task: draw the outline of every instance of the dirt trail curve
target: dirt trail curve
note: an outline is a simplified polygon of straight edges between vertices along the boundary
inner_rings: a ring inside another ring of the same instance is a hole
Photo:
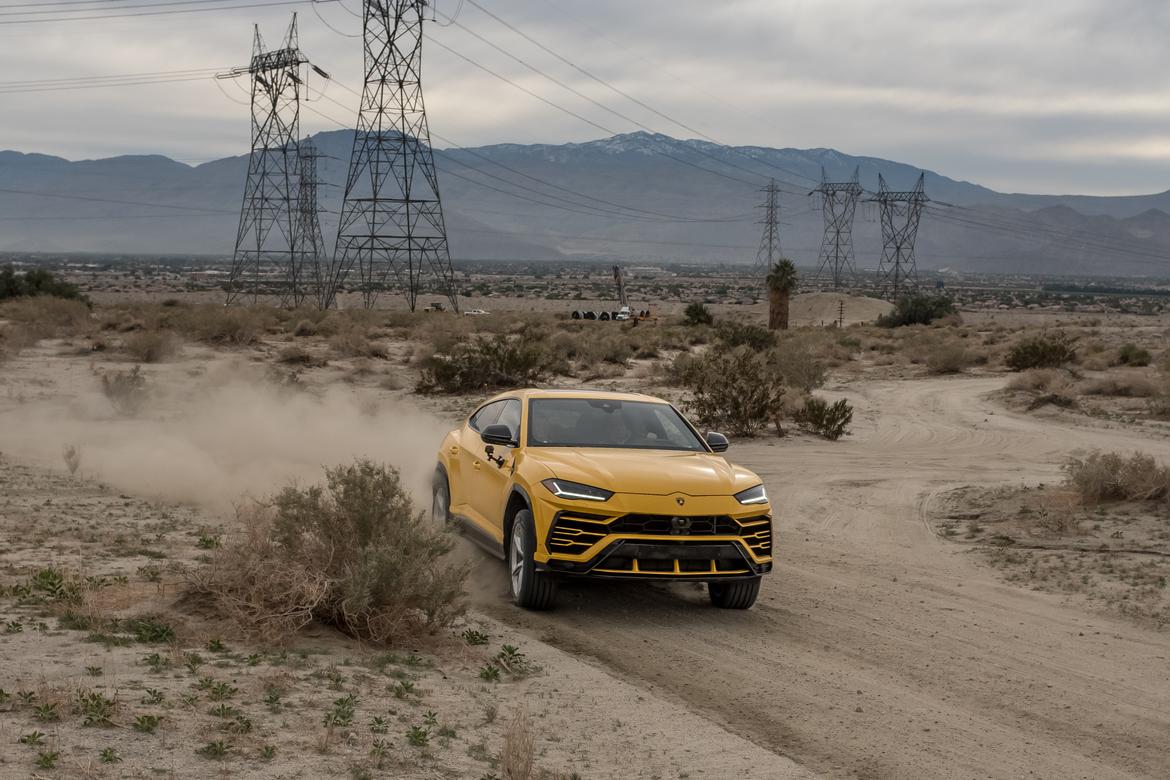
[[[779,563],[754,610],[741,614],[695,608],[706,599],[700,585],[650,589],[586,582],[566,589],[560,610],[548,615],[522,614],[499,600],[486,599],[488,611],[554,644],[594,658],[658,694],[674,697],[755,743],[831,776],[898,778],[1069,778],[1170,777],[1170,636],[1065,605],[1060,598],[1008,586],[959,547],[934,536],[923,520],[923,505],[935,491],[957,484],[1051,481],[1063,456],[1078,448],[1137,449],[1170,459],[1170,442],[1140,439],[1131,431],[1086,427],[1008,413],[983,397],[1004,383],[1001,377],[874,383],[848,395],[858,410],[853,437],[835,444],[806,441],[736,445],[730,455],[763,475],[778,505]]]

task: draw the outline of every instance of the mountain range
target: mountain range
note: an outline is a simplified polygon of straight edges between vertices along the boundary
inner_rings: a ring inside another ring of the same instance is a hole
[[[814,191],[823,173],[831,181],[847,181],[856,170],[866,192],[858,208],[852,235],[858,268],[875,268],[882,251],[878,205],[870,200],[881,174],[891,190],[911,190],[921,171],[912,165],[831,150],[725,146],[646,133],[634,133],[583,143],[525,145],[505,144],[466,149],[435,149],[453,258],[529,260],[579,258],[620,260],[635,263],[694,262],[753,263],[760,239],[761,187],[773,176],[781,190],[781,247],[800,266],[816,266],[824,221]],[[74,252],[229,255],[233,249],[248,158],[246,154],[191,166],[160,156],[127,156],[75,162],[48,155],[0,151],[0,252]],[[1034,195],[998,192],[926,170],[925,191],[931,202],[923,212],[917,246],[919,268],[970,272],[1170,277],[1170,193],[1120,197]],[[319,162],[323,232],[330,247],[354,134],[345,130],[312,136],[323,157]]]

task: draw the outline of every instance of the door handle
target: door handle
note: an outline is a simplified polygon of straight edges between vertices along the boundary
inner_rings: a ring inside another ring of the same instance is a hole
[[[481,469],[481,464],[478,460],[473,463],[473,467],[476,471]]]
[[[458,455],[459,451],[459,447],[457,446],[451,446],[449,449],[450,454],[453,455]]]

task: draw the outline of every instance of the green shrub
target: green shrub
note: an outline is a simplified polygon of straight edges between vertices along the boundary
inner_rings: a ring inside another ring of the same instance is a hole
[[[1006,365],[1014,371],[1020,371],[1036,368],[1059,368],[1076,361],[1075,338],[1059,330],[1051,333],[1024,338],[1011,347],[1005,359]]]
[[[274,497],[269,505],[248,520],[246,538],[224,543],[212,556],[211,562],[191,578],[192,590],[209,595],[244,629],[268,639],[285,638],[314,619],[336,627],[351,636],[380,643],[404,639],[431,629],[447,626],[461,612],[467,567],[447,560],[454,538],[431,525],[415,507],[396,470],[364,460],[351,465],[326,470],[326,485],[303,488],[289,487]]]
[[[1148,366],[1152,359],[1150,352],[1131,343],[1127,343],[1120,348],[1118,358],[1118,364],[1140,367]]]
[[[504,333],[489,337],[480,336],[458,344],[447,354],[436,354],[430,358],[417,387],[418,392],[470,393],[492,388],[532,384],[546,373],[546,355],[542,343],[531,339],[514,339]]]
[[[20,275],[16,274],[14,266],[10,266],[0,269],[0,301],[14,298],[40,296],[51,296],[65,299],[80,300],[88,305],[89,301],[76,285],[58,279],[49,271],[37,268],[31,269]]]
[[[714,320],[713,316],[703,302],[692,302],[686,308],[684,312],[684,323],[687,325],[709,325],[713,324]]]
[[[747,346],[757,351],[764,351],[776,346],[777,342],[775,333],[764,327],[747,323],[729,321],[720,323],[716,330],[716,338],[729,347]]]
[[[853,409],[844,398],[832,404],[815,397],[810,397],[805,400],[804,406],[793,415],[793,419],[802,429],[833,441],[848,433],[848,426],[852,421]]]
[[[891,312],[878,318],[877,322],[879,326],[891,328],[912,325],[925,325],[956,313],[954,301],[948,296],[942,294],[932,295],[919,292],[911,292],[900,297]]]
[[[732,350],[711,350],[699,357],[676,362],[676,376],[691,392],[685,406],[700,424],[738,436],[755,436],[768,424],[777,420],[781,413],[786,390],[783,376],[775,364],[748,347],[739,347]]]

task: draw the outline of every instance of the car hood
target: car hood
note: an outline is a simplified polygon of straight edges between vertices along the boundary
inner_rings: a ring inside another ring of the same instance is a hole
[[[721,456],[709,453],[656,450],[591,448],[542,448],[529,448],[528,455],[544,464],[556,477],[621,493],[660,495],[679,493],[691,496],[730,495],[760,483],[758,477],[746,469],[730,464]]]

